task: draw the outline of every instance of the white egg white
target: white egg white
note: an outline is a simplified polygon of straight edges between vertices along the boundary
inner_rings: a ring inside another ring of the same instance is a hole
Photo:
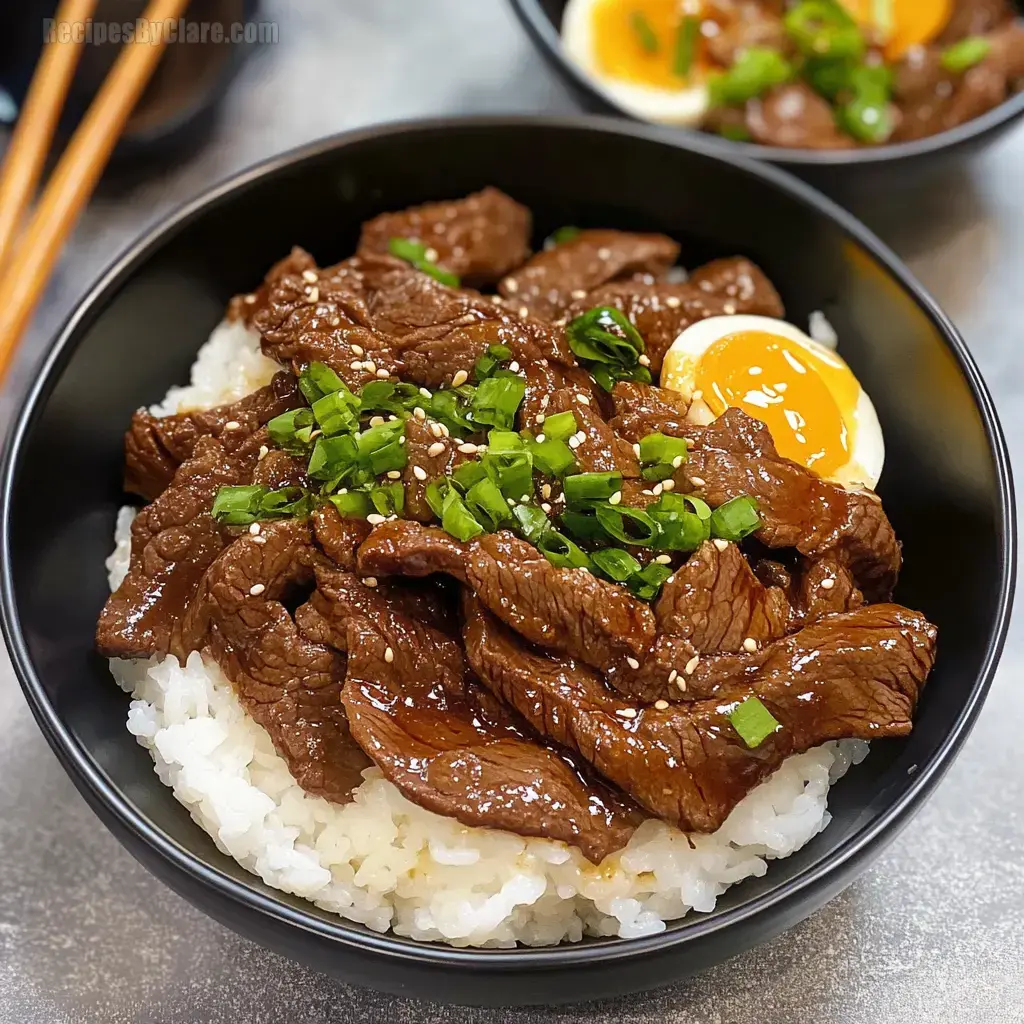
[[[853,448],[848,462],[829,478],[850,489],[874,489],[881,475],[884,462],[884,440],[880,424],[872,402],[843,360],[831,349],[815,341],[795,325],[775,318],[739,314],[707,318],[693,324],[681,332],[667,351],[663,364],[660,381],[661,386],[675,390],[691,400],[690,417],[694,422],[707,423],[714,416],[700,396],[694,400],[696,374],[702,355],[722,337],[743,332],[762,332],[778,335],[802,347],[822,362],[848,374],[858,386],[858,397],[852,416]],[[850,416],[849,410],[841,410],[845,418]]]
[[[708,90],[702,83],[675,90],[668,90],[636,84],[611,77],[598,67],[593,38],[593,8],[597,0],[569,0],[564,11],[562,26],[562,46],[567,56],[586,73],[598,90],[612,103],[633,115],[649,121],[692,127],[699,125],[707,112],[709,104]]]

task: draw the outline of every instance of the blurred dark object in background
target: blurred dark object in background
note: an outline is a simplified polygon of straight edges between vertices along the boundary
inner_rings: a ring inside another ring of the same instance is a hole
[[[115,172],[139,173],[156,164],[186,156],[205,140],[215,120],[216,111],[238,69],[255,46],[247,43],[177,43],[168,47],[111,159]],[[15,4],[7,0],[0,5],[0,132],[14,123],[43,45],[44,19],[54,16],[58,0],[28,0]],[[57,131],[59,144],[70,136],[121,49],[120,43],[86,45]],[[189,22],[221,22],[226,36],[231,24],[252,21],[258,12],[259,0],[192,0],[186,15]],[[100,0],[93,21],[115,23],[132,22],[144,12],[147,0]]]

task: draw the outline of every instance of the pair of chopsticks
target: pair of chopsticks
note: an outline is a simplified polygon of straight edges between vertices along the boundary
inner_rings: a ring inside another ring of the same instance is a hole
[[[0,171],[0,382],[4,379],[21,337],[39,301],[63,246],[95,187],[125,125],[159,61],[166,41],[162,35],[159,43],[134,41],[125,45],[58,162],[47,185],[26,220],[26,212],[37,191],[39,180],[84,42],[46,42]],[[54,20],[60,22],[87,22],[93,15],[98,0],[62,0]],[[190,0],[151,0],[142,17],[151,23],[181,17]]]

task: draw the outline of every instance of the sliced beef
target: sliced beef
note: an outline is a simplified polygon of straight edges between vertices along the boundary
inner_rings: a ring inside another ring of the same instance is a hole
[[[721,655],[723,674],[732,679],[716,698],[664,708],[625,706],[622,698],[611,694],[592,670],[570,659],[558,660],[537,655],[473,598],[466,605],[465,643],[468,660],[485,685],[517,709],[539,732],[581,753],[597,771],[661,819],[687,830],[710,832],[719,827],[739,800],[780,765],[786,757],[832,739],[855,737],[870,739],[908,734],[916,699],[934,659],[935,630],[922,617],[894,606],[881,605],[840,616],[773,644],[756,656]],[[780,724],[780,729],[750,750],[728,720],[736,701],[756,695]],[[701,659],[713,679],[718,659]]]
[[[665,585],[654,607],[659,631],[688,639],[699,654],[743,651],[745,642],[769,643],[786,635],[790,614],[790,606],[785,593],[777,587],[765,587],[755,576],[742,552],[735,544],[707,541],[679,568]]]
[[[351,737],[341,697],[346,658],[333,648],[307,640],[299,631],[289,609],[313,586],[315,567],[329,564],[314,542],[310,520],[289,520],[262,525],[260,535],[243,534],[210,565],[196,589],[184,618],[177,653],[181,656],[192,650],[207,650],[232,684],[245,710],[265,729],[299,785],[308,792],[340,804],[347,801],[370,762]]]
[[[574,299],[582,298],[585,293],[615,278],[640,273],[663,274],[679,256],[679,245],[665,235],[639,234],[609,230],[587,230],[568,241],[537,254],[499,283],[499,291],[506,300],[519,304],[532,315],[541,319],[554,320],[566,311]]]
[[[1013,6],[1006,0],[954,0],[949,19],[937,41],[939,47],[944,48],[967,37],[988,34],[1014,17]]]
[[[688,281],[680,283],[661,281],[646,283],[634,281],[617,281],[606,284],[576,299],[568,309],[567,316],[571,318],[597,306],[611,306],[623,312],[643,337],[653,374],[660,370],[665,354],[680,332],[695,322],[711,317],[741,313],[780,317],[784,311],[780,298],[768,279],[758,267],[745,258],[735,257],[714,261],[695,271]]]
[[[778,86],[761,97],[749,100],[746,105],[746,126],[753,141],[762,145],[801,149],[844,149],[856,147],[853,138],[838,128],[832,105],[805,82],[797,81]]]
[[[713,18],[718,30],[715,34],[707,37],[705,43],[708,55],[716,62],[724,67],[731,67],[743,51],[751,47],[763,47],[787,53],[791,50],[791,42],[775,4],[755,0],[713,0],[707,14]]]
[[[317,543],[333,564],[344,570],[354,571],[358,547],[364,541],[371,531],[370,525],[365,519],[343,517],[331,503],[327,502],[320,505],[315,509],[311,518]]]
[[[474,285],[492,284],[505,274],[525,261],[529,254],[531,216],[528,210],[497,189],[490,187],[460,200],[427,204],[399,212],[383,214],[364,224],[359,246],[359,253],[387,254],[390,239],[401,238],[421,242],[433,250],[429,257],[438,265]]]
[[[261,452],[253,472],[252,483],[270,490],[277,490],[287,488],[309,488],[311,482],[307,474],[308,459],[290,454],[282,450],[269,447],[271,441],[265,431],[256,436],[256,440],[262,438],[266,452]]]
[[[678,437],[684,436],[693,427],[685,421],[689,403],[676,391],[633,382],[621,382],[616,384],[612,396],[615,414],[609,424],[617,433],[632,443],[638,443],[649,434],[659,432]]]
[[[640,477],[640,465],[632,444],[616,435],[609,424],[602,418],[589,397],[577,391],[563,389],[552,394],[547,409],[547,416],[571,410],[576,420],[578,446],[573,449],[579,473],[600,472],[618,472],[628,479]],[[543,432],[543,422],[537,429]]]
[[[210,409],[158,417],[143,409],[137,410],[125,438],[125,489],[152,501],[167,487],[179,465],[192,454],[199,438],[209,435],[220,439],[228,451],[235,450],[271,419],[304,403],[292,373],[276,374],[271,384],[236,402]]]
[[[648,606],[632,597],[624,588],[597,579],[585,570],[556,568],[532,546],[504,531],[460,544],[441,530],[396,520],[377,527],[359,550],[358,571],[373,576],[394,575],[423,576],[438,572],[448,573],[471,587],[487,607],[533,643],[573,655],[609,674],[612,679],[628,667],[629,659],[639,661],[654,638],[654,618]]]
[[[300,275],[305,271],[312,271],[316,269],[315,261],[309,253],[299,247],[294,247],[289,255],[273,265],[258,288],[253,292],[236,296],[230,301],[226,316],[229,321],[239,321],[252,328],[254,319],[267,305],[271,291],[279,279],[287,275]]]
[[[405,435],[408,461],[402,473],[405,497],[403,517],[420,522],[429,522],[435,517],[426,499],[426,492],[430,483],[436,479],[451,475],[458,466],[475,457],[459,450],[462,443],[459,439],[445,436],[439,431],[435,434],[425,421],[413,417],[406,420]]]
[[[854,610],[864,605],[864,596],[857,587],[849,570],[835,556],[827,555],[820,559],[806,563],[793,586],[791,595],[792,613],[791,628],[811,624],[830,615]]]
[[[249,447],[230,455],[219,441],[209,436],[200,438],[191,456],[182,463],[169,486],[149,505],[141,510],[132,524],[132,550],[129,570],[120,587],[110,596],[100,616],[96,637],[97,650],[106,657],[137,658],[164,655],[172,649],[180,620],[205,570],[231,540],[231,532],[217,523],[209,513],[220,486],[249,483],[258,454]]]

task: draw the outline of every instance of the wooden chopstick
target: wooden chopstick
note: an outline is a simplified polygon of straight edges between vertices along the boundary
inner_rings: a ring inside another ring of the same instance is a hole
[[[7,267],[0,274],[0,382],[5,377],[18,343],[48,281],[62,247],[94,189],[128,119],[157,64],[166,41],[162,34],[159,43],[134,41],[125,45],[55,168]],[[180,18],[190,0],[151,0],[142,17],[151,22]]]
[[[39,179],[84,43],[80,37],[79,41],[53,42],[45,44],[9,144],[0,173],[0,273],[10,256],[12,244],[20,227],[25,209],[35,193]],[[87,21],[92,15],[98,0],[62,0],[55,16],[57,23],[77,23]]]

